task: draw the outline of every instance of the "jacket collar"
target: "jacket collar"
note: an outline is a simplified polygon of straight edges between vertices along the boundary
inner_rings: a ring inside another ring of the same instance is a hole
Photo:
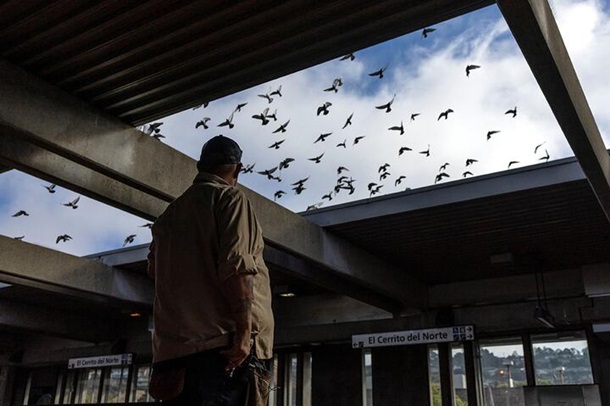
[[[204,172],[199,172],[196,176],[193,182],[194,183],[216,183],[220,184],[229,185],[229,183],[222,178],[216,175],[210,173]]]

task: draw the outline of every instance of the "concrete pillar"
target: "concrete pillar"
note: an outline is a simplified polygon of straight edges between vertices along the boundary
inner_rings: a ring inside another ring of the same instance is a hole
[[[350,345],[330,345],[319,347],[312,351],[312,384],[311,405],[320,406],[345,406],[362,405],[362,354],[360,350],[352,349]]]
[[[599,386],[600,397],[603,405],[607,405],[610,404],[610,342],[603,340],[593,333],[589,338],[589,347],[591,362],[593,370],[593,374],[595,381]]]
[[[373,405],[391,405],[395,406],[426,405],[430,404],[428,385],[428,358],[426,345],[416,345],[412,346],[382,347],[372,349],[373,398]]]

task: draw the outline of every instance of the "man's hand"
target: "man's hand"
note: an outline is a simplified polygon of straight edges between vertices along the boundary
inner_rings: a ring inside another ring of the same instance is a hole
[[[253,298],[253,275],[247,274],[238,274],[227,279],[224,285],[225,293],[230,305],[236,329],[233,336],[233,342],[231,348],[222,352],[228,361],[225,371],[229,372],[241,365],[246,358],[250,354],[251,346],[251,335],[252,331],[251,320],[251,313]]]
[[[243,363],[250,353],[251,349],[251,341],[250,334],[246,335],[242,333],[240,334],[236,333],[233,337],[233,342],[232,346],[228,349],[221,352],[221,354],[227,358],[227,364],[225,368],[225,372],[230,372],[238,367]]]

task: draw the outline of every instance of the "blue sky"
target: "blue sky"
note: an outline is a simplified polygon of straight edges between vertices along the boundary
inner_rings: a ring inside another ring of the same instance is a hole
[[[293,157],[295,162],[281,172],[281,183],[255,173],[242,175],[240,183],[272,199],[275,192],[282,189],[286,194],[276,202],[298,213],[313,205],[322,207],[371,197],[366,186],[372,182],[382,185],[380,195],[432,185],[442,165],[449,163],[444,171],[450,176],[438,182],[445,183],[460,179],[468,169],[474,176],[506,170],[509,162],[518,161],[512,168],[538,164],[547,150],[551,160],[573,155],[496,5],[434,26],[437,30],[424,40],[420,31],[357,52],[355,61],[334,60],[212,102],[207,108],[191,109],[161,120],[165,143],[197,159],[203,141],[221,133],[238,141],[244,151],[243,163],[255,165],[255,171],[273,168],[284,158]],[[0,233],[12,237],[25,235],[24,240],[74,254],[83,255],[122,247],[126,235],[137,234],[134,245],[150,241],[149,230],[140,226],[147,222],[82,196],[77,211],[61,205],[78,195],[61,188],[52,196],[41,186],[47,183],[15,171],[0,174]],[[607,146],[609,121],[607,74],[610,70],[610,25],[606,2],[590,0],[557,0],[552,2],[565,42]],[[329,201],[321,197],[334,190],[339,165],[348,168],[343,174],[354,179],[355,192],[350,195],[343,189]],[[277,119],[264,126],[250,117],[268,107],[273,112],[277,109]],[[236,104],[248,102],[246,106],[234,115],[234,129],[217,126],[234,111]],[[304,193],[294,194],[291,183],[309,176]],[[282,85],[282,95],[269,103],[258,95],[275,90]],[[337,93],[323,91],[339,76],[344,84]],[[316,116],[316,108],[325,102],[332,102],[329,115]],[[55,244],[55,238],[64,232],[75,237],[71,242]],[[395,94],[392,112],[386,113],[374,107],[389,102]],[[194,128],[201,117],[210,117],[210,129]],[[379,79],[367,74],[387,65],[386,77]],[[385,179],[379,180],[379,167],[387,162],[390,175]],[[466,77],[465,68],[469,63],[482,66]],[[286,133],[274,134],[274,130],[289,119]],[[387,129],[403,122],[405,135]],[[441,111],[454,109],[447,120],[437,118]],[[279,150],[268,149],[269,144],[285,139]],[[516,106],[519,112],[515,118],[503,113]],[[326,141],[313,143],[321,133],[330,133]],[[27,210],[31,216],[10,217],[19,210]],[[315,164],[307,159],[323,154],[321,163]],[[343,129],[346,118],[353,113],[352,125]],[[464,161],[470,158],[478,161],[467,168]],[[430,145],[430,157],[419,154]],[[413,149],[398,156],[401,146]],[[490,130],[500,131],[487,140],[486,135]],[[354,137],[363,136],[361,143],[353,145]],[[409,120],[412,113],[421,113],[414,121]],[[399,185],[394,185],[399,176],[406,177]],[[346,139],[346,148],[335,147]],[[535,154],[534,147],[543,144]]]

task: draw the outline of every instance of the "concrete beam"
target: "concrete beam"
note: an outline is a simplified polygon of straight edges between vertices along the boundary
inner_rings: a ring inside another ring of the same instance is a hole
[[[190,184],[196,172],[194,160],[80,101],[60,90],[24,72],[4,61],[0,61],[0,123],[0,134],[9,131],[9,135],[19,138],[150,196],[168,202],[180,195]],[[242,188],[254,205],[269,245],[295,254],[337,275],[401,303],[403,307],[421,308],[426,306],[426,287],[400,269],[386,263],[250,190]],[[48,176],[58,179],[64,178],[66,169],[54,166],[45,170]],[[101,195],[94,181],[85,180],[83,188]],[[129,205],[129,201],[122,201],[123,206]]]
[[[91,342],[99,342],[113,339],[114,327],[111,321],[94,319],[90,316],[83,316],[71,314],[64,311],[53,310],[45,307],[5,301],[0,301],[0,328],[8,328],[12,330],[25,331],[32,333],[39,333],[52,336],[63,337]]]
[[[546,0],[497,0],[498,5],[553,112],[593,189],[607,217],[610,221],[610,158],[571,61],[550,7]]]
[[[1,165],[0,166],[0,174],[11,170],[12,168],[7,166]]]
[[[0,279],[7,282],[36,287],[43,287],[48,290],[57,291],[70,295],[83,296],[91,300],[109,300],[150,307],[154,297],[154,289],[153,284],[147,277],[130,272],[110,267],[88,259],[81,258],[6,237],[0,236]]]

